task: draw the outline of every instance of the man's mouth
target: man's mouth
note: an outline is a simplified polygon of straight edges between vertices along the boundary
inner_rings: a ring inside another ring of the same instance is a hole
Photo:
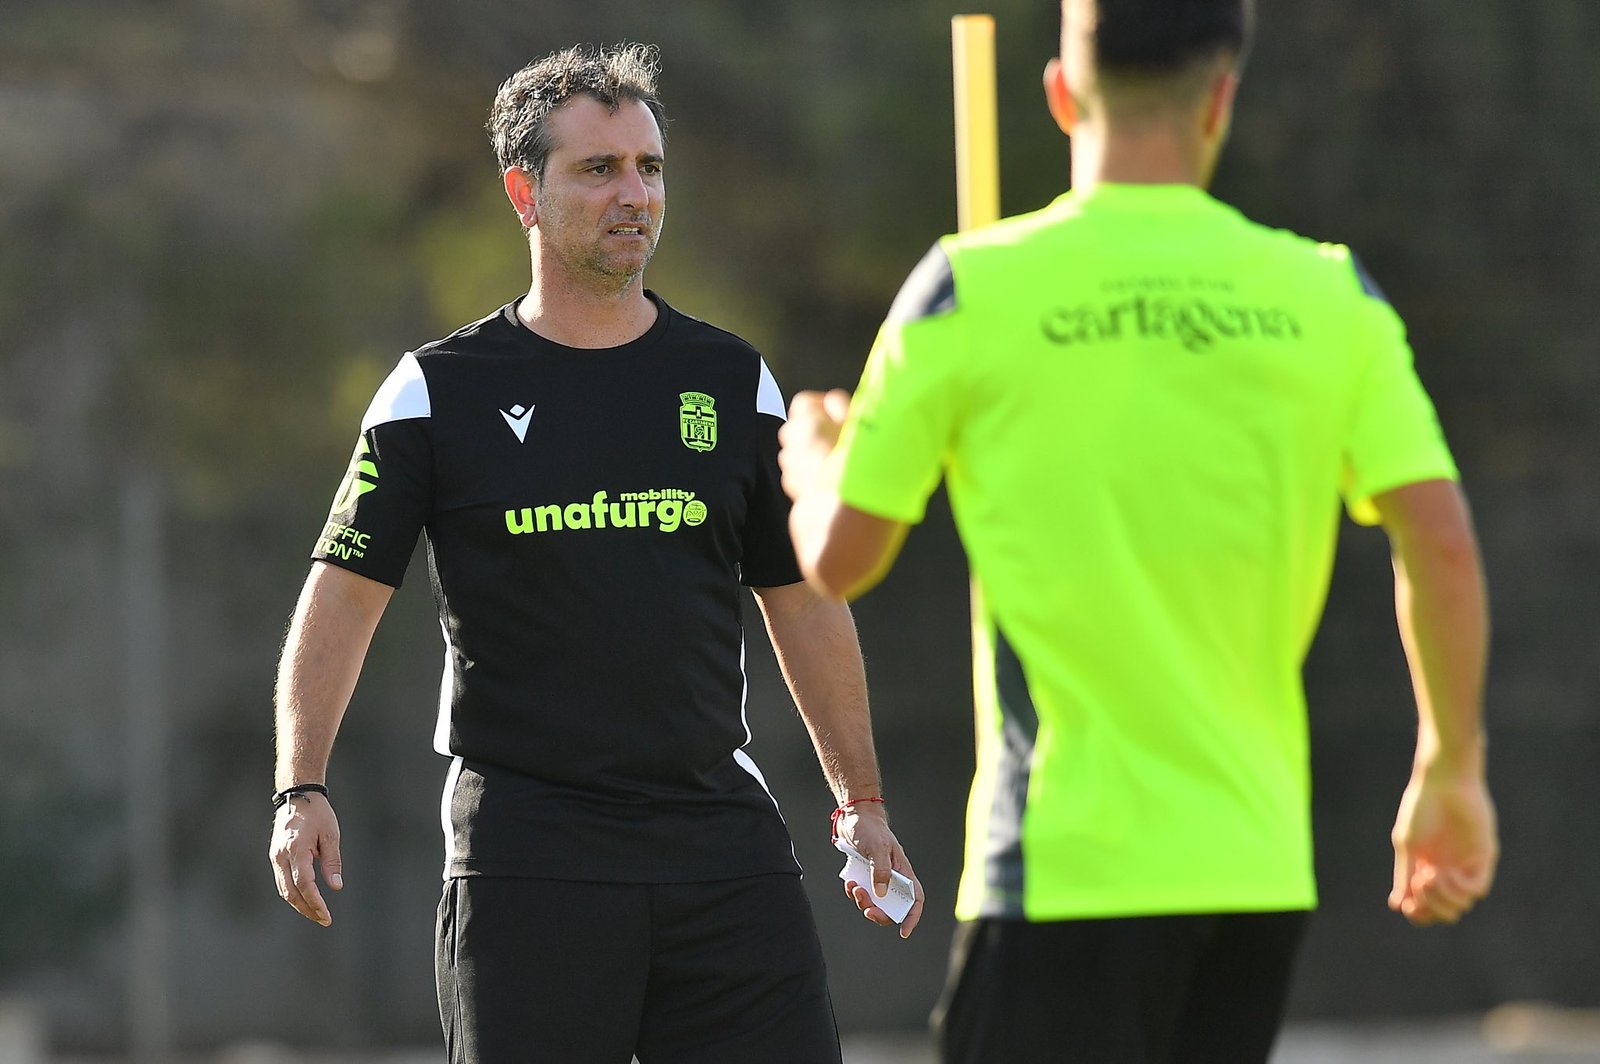
[[[609,227],[608,232],[613,235],[636,236],[640,236],[644,235],[644,226],[637,224],[630,223]]]

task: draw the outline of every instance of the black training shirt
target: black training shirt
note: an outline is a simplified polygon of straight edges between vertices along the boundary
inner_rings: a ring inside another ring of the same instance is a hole
[[[781,393],[758,352],[739,338],[677,311],[649,292],[659,312],[641,338],[609,350],[574,349],[543,339],[518,321],[514,304],[403,357],[370,404],[354,458],[312,557],[398,587],[421,531],[447,646],[435,747],[452,759],[445,790],[446,875],[513,875],[601,881],[687,881],[799,870],[777,807],[747,753],[740,585],[779,586],[801,579],[786,530],[788,504],[778,482],[776,433],[784,415]]]

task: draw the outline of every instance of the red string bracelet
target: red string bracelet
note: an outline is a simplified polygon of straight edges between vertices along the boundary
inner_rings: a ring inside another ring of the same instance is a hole
[[[884,804],[886,800],[880,796],[864,796],[846,800],[834,809],[831,815],[832,833],[831,841],[837,842],[838,838],[837,829],[837,824],[840,818],[853,808],[857,803],[870,802]]]

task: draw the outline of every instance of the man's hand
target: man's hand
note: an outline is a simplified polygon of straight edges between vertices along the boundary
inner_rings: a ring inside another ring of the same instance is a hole
[[[794,501],[789,526],[803,576],[821,593],[836,600],[862,595],[888,572],[909,527],[898,521],[861,511],[840,501],[830,484],[824,483],[824,469],[839,440],[851,403],[850,393],[837,389],[824,393],[810,391],[797,393],[790,406],[789,417],[778,432],[783,491]]]
[[[888,893],[891,869],[912,879],[916,900],[899,926],[901,939],[909,938],[920,919],[924,904],[923,889],[905,853],[888,824],[881,806],[874,803],[861,803],[846,810],[838,819],[836,829],[839,835],[853,846],[870,864],[873,870],[873,883],[869,885],[846,881],[845,892],[866,918],[881,926],[893,926],[894,922],[874,901],[874,892],[879,899]]]
[[[1455,923],[1490,891],[1499,854],[1495,811],[1481,773],[1449,776],[1418,767],[1404,793],[1392,835],[1395,857],[1393,888],[1387,904],[1417,926]]]
[[[825,393],[806,391],[797,393],[791,402],[787,420],[779,431],[780,452],[778,457],[784,490],[791,499],[797,499],[814,485],[826,460],[837,442],[850,405],[850,393],[836,389]]]
[[[318,888],[313,868],[314,859],[319,862],[328,887],[337,892],[343,887],[339,846],[339,829],[335,814],[326,798],[318,794],[295,795],[277,812],[269,855],[273,867],[279,895],[305,917],[324,926],[331,925],[331,914]]]

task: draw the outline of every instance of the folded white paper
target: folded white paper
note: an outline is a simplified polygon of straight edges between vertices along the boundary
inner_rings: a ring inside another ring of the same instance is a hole
[[[901,923],[915,902],[915,886],[908,877],[897,871],[891,871],[887,894],[879,896],[873,882],[870,863],[843,838],[838,838],[834,844],[836,849],[847,856],[847,862],[838,877],[844,881],[853,881],[868,890],[873,903],[896,923]]]

